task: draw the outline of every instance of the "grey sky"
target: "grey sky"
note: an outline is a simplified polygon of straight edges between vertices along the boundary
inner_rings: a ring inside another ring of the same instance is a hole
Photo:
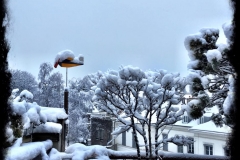
[[[140,68],[144,70],[166,69],[170,72],[180,72],[184,76],[187,72],[187,64],[189,60],[187,53],[184,46],[184,40],[187,35],[198,32],[201,28],[208,27],[220,29],[220,35],[223,35],[222,28],[222,24],[232,19],[232,12],[228,0],[9,0],[10,21],[9,36],[8,35],[11,48],[9,55],[9,64],[11,68],[29,71],[37,78],[40,64],[44,62],[49,62],[53,64],[56,54],[60,51],[67,49],[72,50],[76,56],[83,53],[85,60],[85,65],[78,67],[70,68],[68,77],[82,77],[88,74],[96,72],[100,70],[104,72],[110,69],[118,70],[120,65],[132,65]],[[65,68],[59,67],[53,71],[61,71],[65,79]]]

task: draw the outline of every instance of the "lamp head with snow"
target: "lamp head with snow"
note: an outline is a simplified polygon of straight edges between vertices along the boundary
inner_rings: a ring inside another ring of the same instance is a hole
[[[85,64],[84,63],[84,57],[81,55],[80,55],[77,57],[76,58],[71,50],[65,50],[60,52],[59,52],[56,57],[55,59],[54,66],[56,69],[59,64],[62,67],[67,67],[65,68],[73,67],[81,65]]]

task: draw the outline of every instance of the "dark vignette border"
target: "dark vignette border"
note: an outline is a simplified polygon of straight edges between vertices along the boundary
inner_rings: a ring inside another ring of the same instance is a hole
[[[239,32],[237,32],[238,21],[237,20],[237,8],[239,8],[239,6],[237,2],[237,0],[232,0],[230,1],[233,11],[234,11],[233,18],[233,31],[232,40],[233,44],[231,45],[231,49],[228,54],[229,59],[235,70],[238,76],[237,77],[235,85],[235,93],[234,106],[231,111],[231,112],[233,116],[233,121],[235,122],[232,133],[231,134],[229,138],[230,156],[231,156],[230,159],[233,160],[240,160],[240,156],[238,146],[240,144],[239,139],[240,131],[239,133],[240,126],[239,128],[240,120],[240,113],[239,109],[240,103],[240,81],[239,77],[240,73],[240,65],[238,65],[240,56],[238,52],[239,50],[239,45],[237,45],[237,40],[239,37]]]
[[[6,140],[5,133],[5,127],[8,121],[8,115],[10,107],[9,108],[8,99],[11,93],[10,90],[10,85],[11,75],[9,71],[8,70],[8,66],[7,57],[9,50],[10,49],[7,41],[5,36],[6,34],[6,29],[7,27],[4,23],[5,16],[7,15],[7,1],[5,0],[1,0],[0,3],[1,3],[0,16],[1,20],[0,35],[0,60],[0,113],[1,123],[0,130],[1,128],[0,134],[1,152],[0,159],[4,159],[5,158],[4,149],[3,147]]]

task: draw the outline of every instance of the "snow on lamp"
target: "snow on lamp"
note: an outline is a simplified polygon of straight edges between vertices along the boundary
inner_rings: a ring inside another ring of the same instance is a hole
[[[75,57],[75,56],[71,50],[64,50],[60,52],[59,52],[56,57],[55,59],[54,66],[56,69],[59,64],[62,67],[67,67],[65,68],[73,67],[81,65],[85,64],[84,63],[84,58],[81,54],[77,57]]]

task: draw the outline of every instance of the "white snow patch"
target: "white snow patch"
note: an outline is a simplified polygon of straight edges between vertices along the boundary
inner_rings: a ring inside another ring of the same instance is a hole
[[[229,45],[222,43],[221,43],[217,44],[217,46],[219,48],[217,48],[221,53],[226,49],[230,46]]]
[[[214,58],[215,59],[218,61],[222,59],[222,56],[219,50],[215,49],[211,50],[208,50],[206,54],[208,62],[211,63],[212,63]]]
[[[199,63],[199,60],[193,60],[189,62],[187,66],[188,69],[193,69],[197,67]]]
[[[14,138],[13,131],[8,125],[6,128],[6,133],[5,134],[8,142],[12,142]]]
[[[19,115],[21,115],[25,113],[26,113],[26,107],[25,109],[26,101],[25,100],[21,102],[14,102],[16,101],[12,102],[11,107],[13,112]]]
[[[31,122],[33,122],[35,124],[40,124],[40,115],[38,113],[36,108],[34,107],[30,108],[27,112],[27,114]]]
[[[233,77],[231,76],[230,75],[228,80],[229,84],[229,89],[228,94],[225,100],[224,99],[223,108],[225,114],[229,114],[229,110],[233,103],[235,94],[234,89],[234,84],[235,82]]]
[[[202,78],[201,76],[201,83],[202,81],[201,85],[202,84],[204,88],[207,87],[208,87],[209,81],[208,77],[207,76],[203,76]]]
[[[62,158],[71,157],[72,160],[76,160],[92,158],[104,160],[110,160],[108,156],[108,149],[106,147],[98,145],[86,146],[82,144],[78,143],[75,143],[66,148],[65,154],[61,154]]]
[[[54,148],[52,148],[49,154],[49,160],[62,160],[60,152]]]
[[[60,62],[68,58],[70,58],[74,59],[75,55],[74,55],[73,51],[67,49],[67,50],[60,51],[56,56],[55,59],[54,64],[59,61]]]
[[[48,160],[49,158],[46,152],[46,150],[50,149],[51,148],[53,144],[51,140],[45,140],[47,141],[40,142],[36,142],[24,143],[20,146],[18,147],[14,147],[14,146],[10,148],[9,149],[6,156],[6,160],[27,160],[32,159],[40,155],[42,156],[42,160]]]
[[[33,94],[27,90],[23,90],[20,94],[20,97],[25,97],[31,99],[33,99]]]
[[[230,40],[233,32],[233,28],[232,23],[231,21],[224,23],[222,26],[224,33],[227,39]]]

